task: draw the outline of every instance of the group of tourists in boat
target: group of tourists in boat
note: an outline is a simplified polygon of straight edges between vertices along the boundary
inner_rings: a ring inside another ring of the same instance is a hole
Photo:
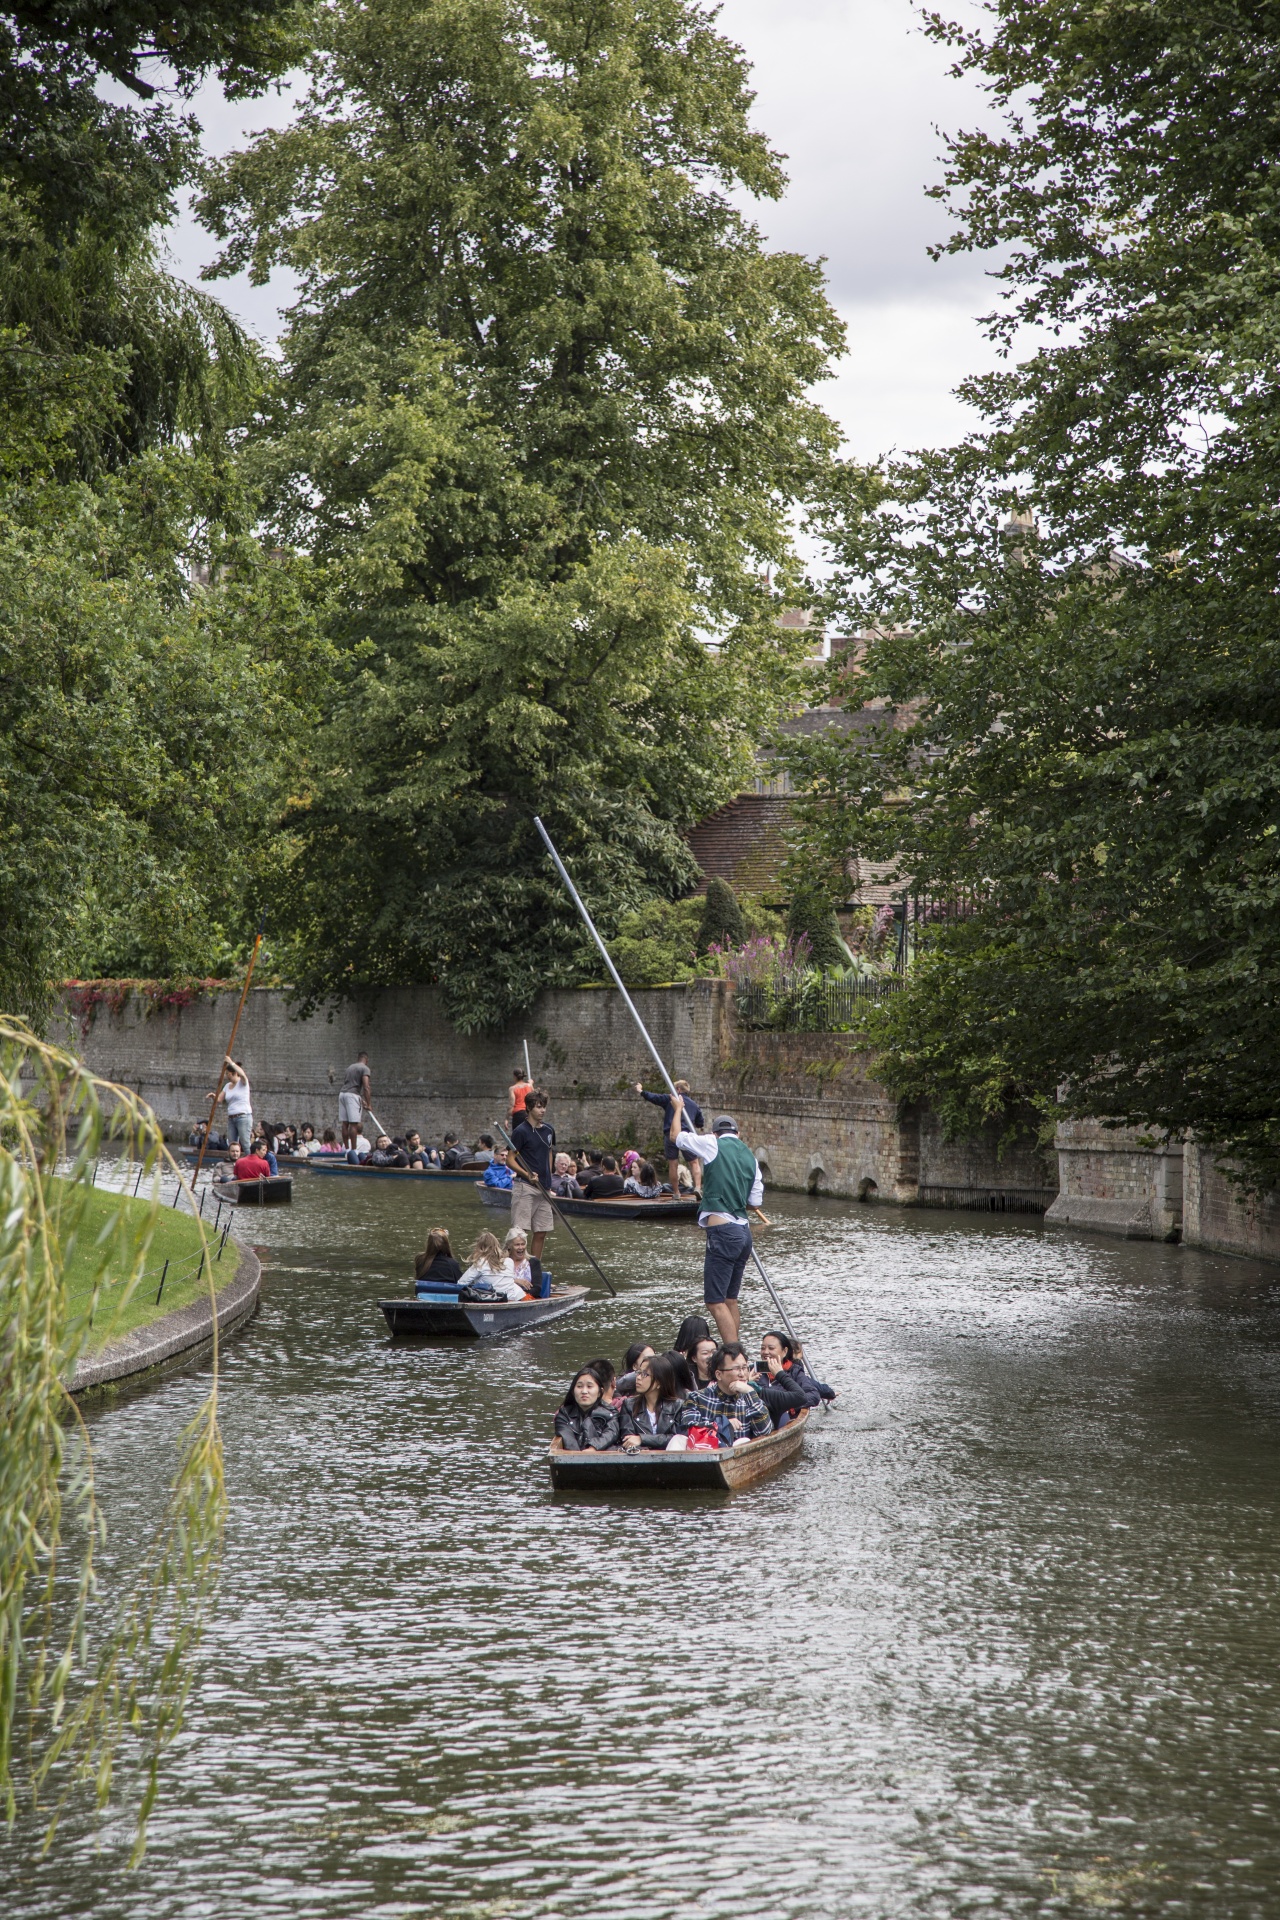
[[[758,1359],[752,1361],[740,1340],[718,1342],[705,1318],[693,1316],[683,1322],[670,1349],[659,1354],[650,1342],[638,1339],[626,1352],[621,1377],[607,1358],[591,1359],[577,1370],[554,1417],[554,1433],[565,1451],[681,1451],[691,1448],[728,1448],[779,1430],[805,1409],[836,1398],[834,1390],[810,1374],[800,1349],[785,1332],[770,1331],[762,1338]]]

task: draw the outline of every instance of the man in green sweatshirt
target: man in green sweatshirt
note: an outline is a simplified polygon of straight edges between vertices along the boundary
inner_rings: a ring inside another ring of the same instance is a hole
[[[740,1319],[739,1297],[743,1275],[753,1244],[746,1211],[763,1203],[763,1183],[758,1161],[738,1135],[737,1123],[725,1113],[715,1119],[710,1135],[686,1128],[683,1100],[677,1095],[668,1136],[677,1149],[703,1162],[700,1222],[706,1233],[704,1268],[704,1297],[724,1344],[738,1340]]]

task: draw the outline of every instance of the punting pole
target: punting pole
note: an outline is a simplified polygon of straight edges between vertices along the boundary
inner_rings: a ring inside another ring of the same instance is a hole
[[[575,1242],[597,1272],[612,1296],[616,1297],[617,1291],[566,1217],[559,1208],[553,1195],[546,1193],[546,1197],[560,1221],[566,1228]],[[495,1120],[490,1123],[506,1143],[509,1153],[515,1157],[517,1170],[532,1184],[540,1187],[540,1183],[529,1169],[525,1166],[505,1129]]]
[[[592,920],[540,818],[534,815],[533,822],[555,867],[599,950],[608,970],[624,1001],[673,1099],[678,1099],[674,1083],[614,965],[606,947]],[[751,1257],[787,1333],[798,1348],[802,1344],[772,1283],[752,1243]]]
[[[527,1081],[532,1079],[529,1053],[527,1039],[522,1042],[524,1055],[525,1074]]]
[[[210,1102],[209,1119],[204,1137],[200,1146],[191,1184],[193,1192],[200,1174],[218,1100],[221,1094],[226,1076],[226,1060],[231,1054],[246,1001],[263,936],[266,913],[265,907],[261,914],[230,1036],[220,1069],[215,1092]]]

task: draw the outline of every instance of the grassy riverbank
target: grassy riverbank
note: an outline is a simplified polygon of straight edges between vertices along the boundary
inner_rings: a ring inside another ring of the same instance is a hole
[[[199,1257],[201,1243],[198,1222],[183,1208],[162,1207],[156,1218],[142,1278],[125,1304],[119,1304],[120,1281],[109,1278],[101,1293],[89,1344],[89,1351],[191,1303],[207,1291],[207,1281],[201,1277]],[[94,1264],[92,1250],[99,1234],[123,1207],[142,1219],[148,1212],[149,1202],[96,1188],[85,1195],[85,1211],[65,1276],[72,1313],[81,1311],[88,1305]],[[234,1272],[234,1258],[230,1246],[220,1265],[215,1262],[215,1284],[223,1284]],[[159,1301],[157,1297],[166,1260],[170,1263]],[[211,1252],[216,1255],[217,1239],[209,1232]]]

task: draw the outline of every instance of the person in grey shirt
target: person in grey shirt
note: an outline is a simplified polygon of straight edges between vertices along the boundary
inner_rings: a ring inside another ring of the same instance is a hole
[[[345,1148],[354,1148],[360,1135],[362,1115],[371,1107],[371,1081],[367,1052],[360,1052],[355,1062],[346,1069],[339,1097],[339,1118],[342,1142]]]

